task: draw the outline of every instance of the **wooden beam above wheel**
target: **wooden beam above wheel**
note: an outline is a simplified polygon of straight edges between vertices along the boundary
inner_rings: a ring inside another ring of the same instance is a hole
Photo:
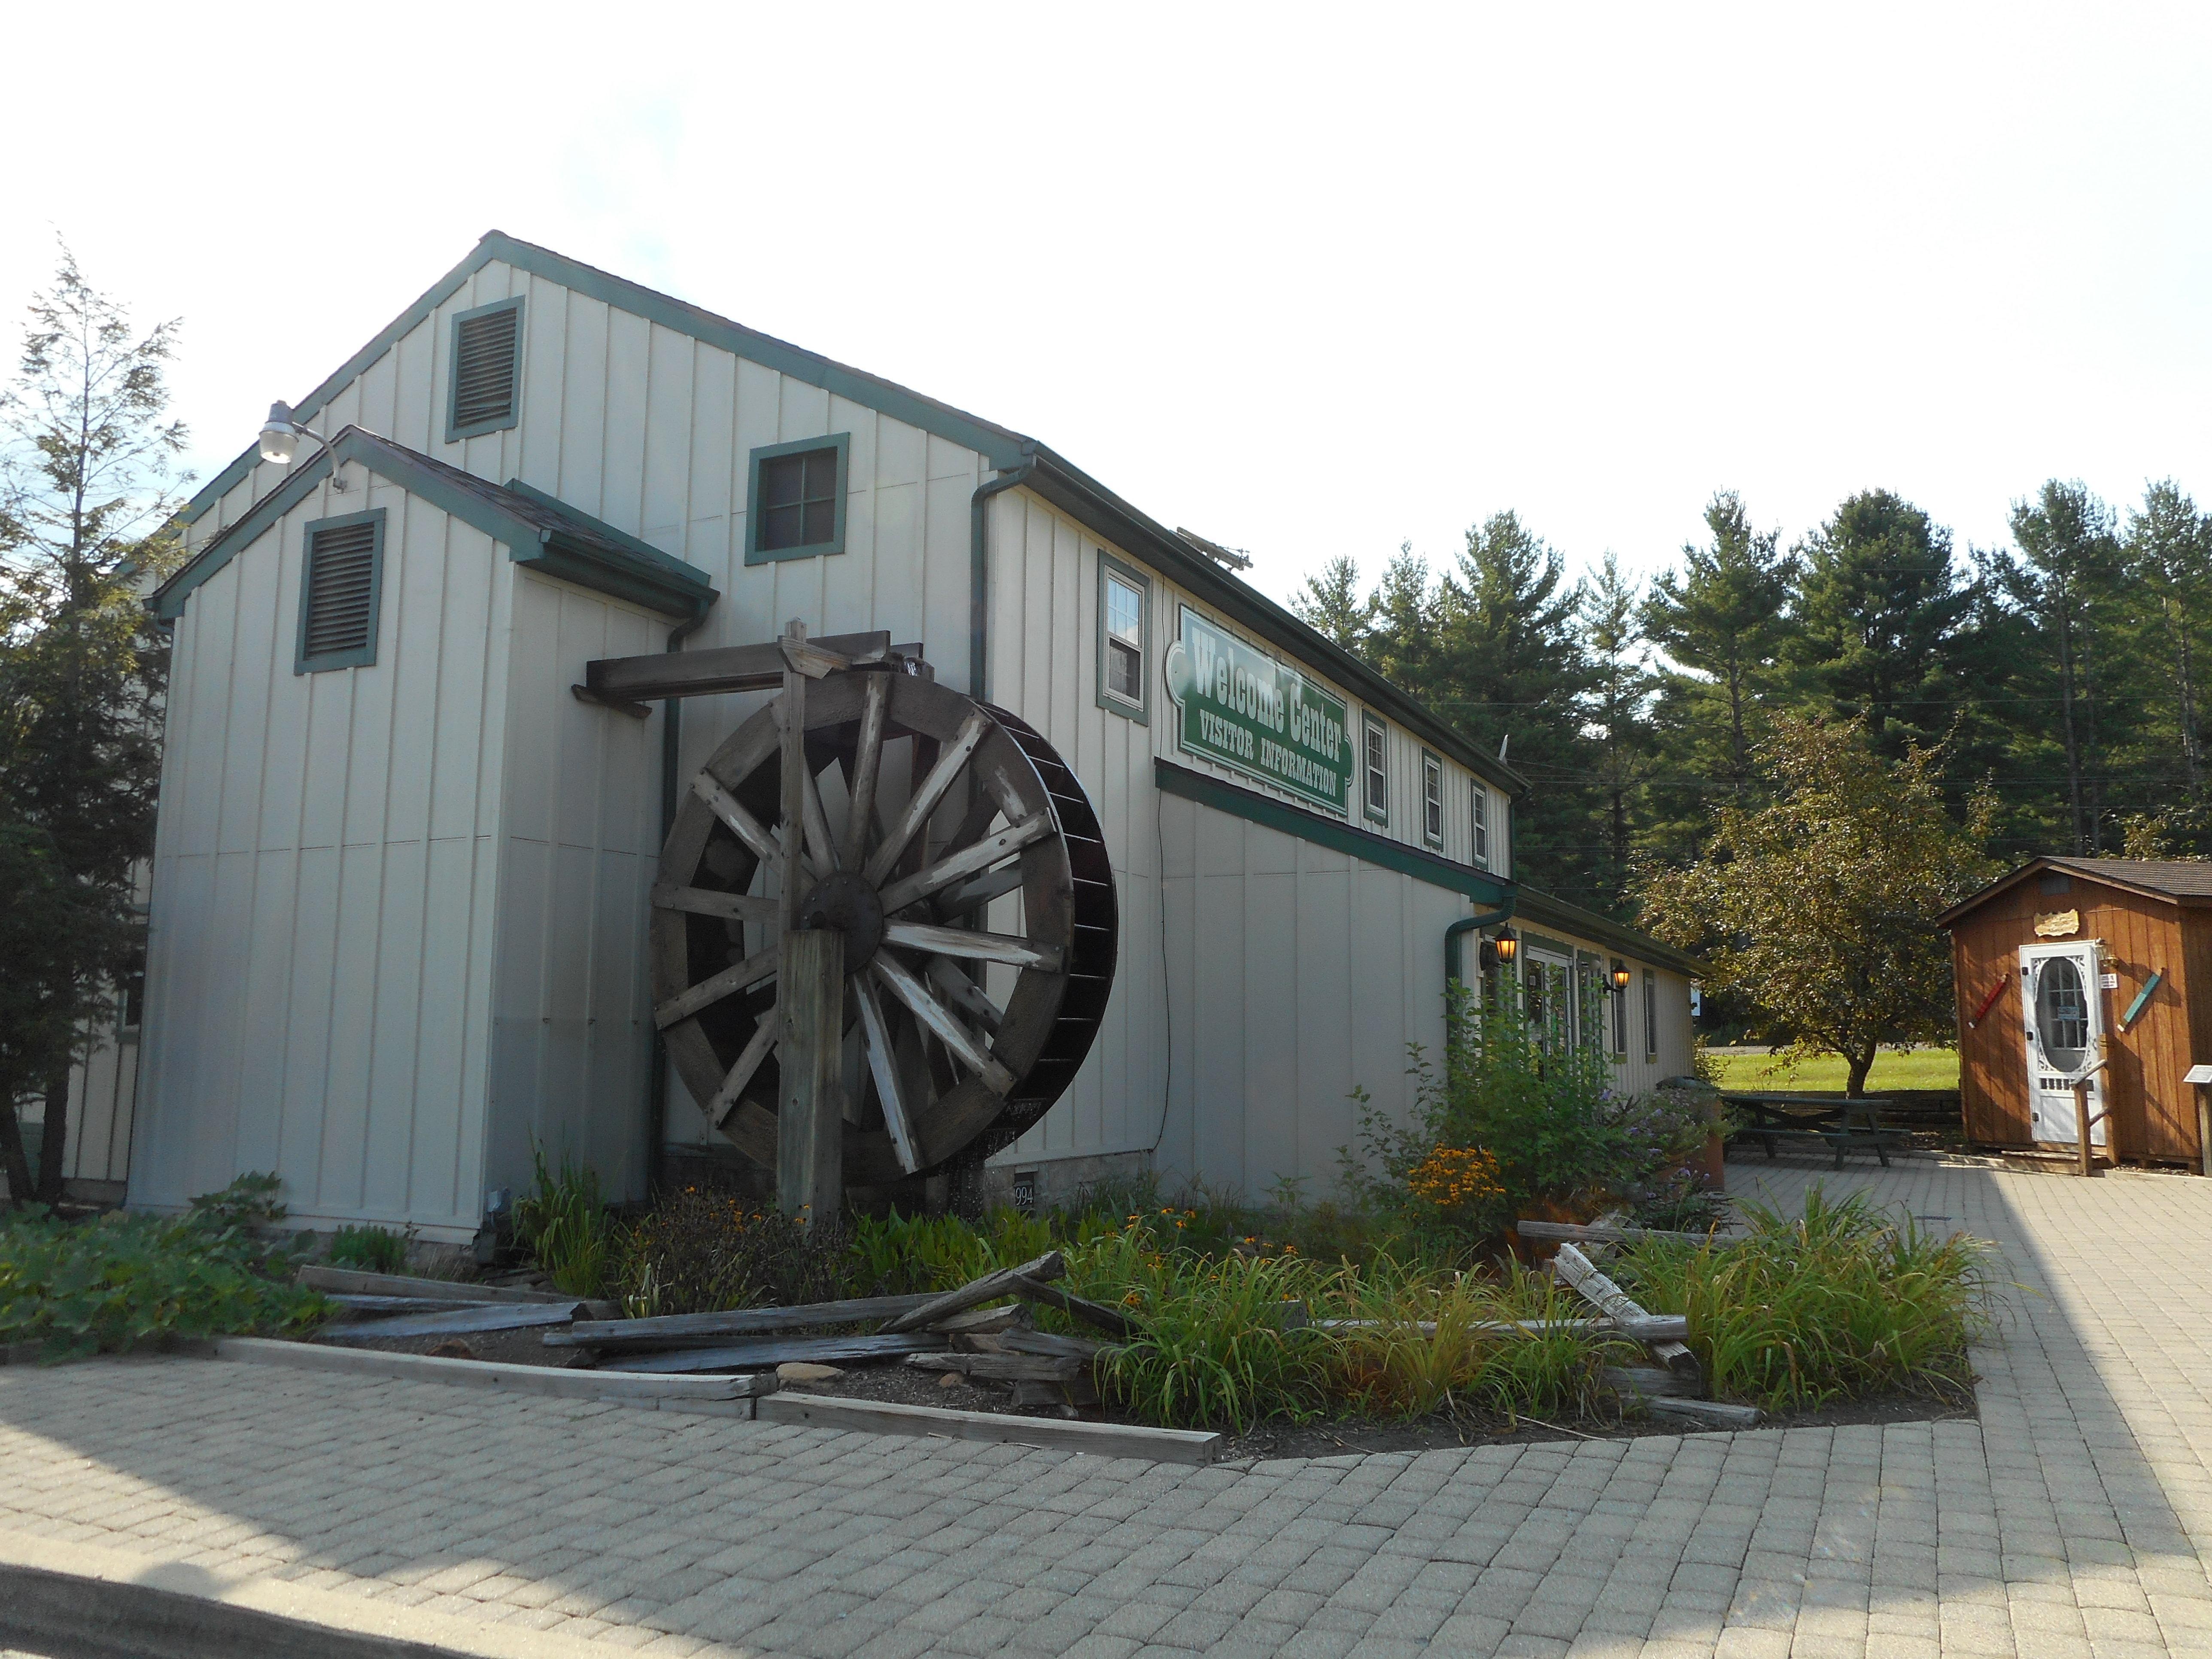
[[[673,698],[778,689],[788,664],[781,639],[760,644],[598,659],[586,663],[585,690],[593,701],[636,703]],[[888,629],[868,633],[821,636],[805,641],[813,653],[842,658],[856,666],[920,659],[923,647],[919,643],[894,645]]]

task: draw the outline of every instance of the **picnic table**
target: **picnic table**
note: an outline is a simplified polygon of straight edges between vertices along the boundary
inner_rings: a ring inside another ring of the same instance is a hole
[[[1831,1102],[1809,1099],[1802,1095],[1753,1093],[1723,1091],[1723,1102],[1749,1120],[1736,1128],[1730,1138],[1735,1141],[1758,1140],[1772,1160],[1779,1141],[1819,1141],[1833,1152],[1836,1168],[1841,1169],[1845,1152],[1856,1146],[1872,1149],[1884,1168],[1889,1167],[1889,1152],[1909,1145],[1908,1133],[1885,1122],[1881,1110],[1890,1103],[1886,1098],[1871,1097]]]

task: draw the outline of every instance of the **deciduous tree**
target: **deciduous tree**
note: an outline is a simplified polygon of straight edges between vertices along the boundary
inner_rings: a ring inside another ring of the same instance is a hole
[[[1850,1095],[1863,1096],[1868,1072],[1881,1044],[1941,1041],[1952,1031],[1953,999],[1948,945],[1932,926],[1934,917],[1987,879],[1995,869],[1983,851],[1995,804],[1984,795],[1972,800],[1963,825],[1945,808],[1937,751],[1912,745],[1893,761],[1870,748],[1863,723],[1782,714],[1755,752],[1771,799],[1763,807],[1722,806],[1705,856],[1686,867],[1658,873],[1645,890],[1645,919],[1663,939],[1705,954],[1710,986],[1745,997],[1800,1055],[1832,1052],[1845,1060]]]

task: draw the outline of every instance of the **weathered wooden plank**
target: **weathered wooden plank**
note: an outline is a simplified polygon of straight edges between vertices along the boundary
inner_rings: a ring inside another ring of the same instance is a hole
[[[1087,1364],[1097,1359],[1106,1346],[1081,1337],[1030,1330],[1010,1329],[996,1334],[996,1341],[1002,1351],[1080,1361]]]
[[[1599,1270],[1571,1243],[1561,1243],[1553,1261],[1556,1273],[1616,1322],[1650,1318],[1649,1313]],[[1645,1344],[1650,1354],[1672,1373],[1702,1382],[1702,1369],[1694,1354],[1679,1340],[1663,1340]]]
[[[1758,1407],[1722,1401],[1678,1397],[1655,1396],[1644,1398],[1643,1403],[1653,1414],[1681,1416],[1693,1419],[1708,1427],[1729,1430],[1755,1429],[1764,1419]]]
[[[904,1363],[917,1369],[957,1373],[993,1381],[1030,1381],[1063,1382],[1073,1381],[1087,1370],[1090,1361],[1083,1358],[1018,1353],[968,1352],[931,1351],[908,1356]]]
[[[976,1309],[936,1320],[927,1328],[932,1331],[948,1334],[973,1335],[996,1334],[1016,1328],[1029,1328],[1031,1321],[1027,1307],[1018,1303],[998,1307]]]
[[[1024,1283],[1040,1283],[1065,1275],[1065,1259],[1056,1249],[1020,1266],[994,1272],[939,1297],[921,1308],[890,1320],[884,1326],[884,1332],[892,1333],[921,1329],[951,1315],[1012,1293],[1029,1294],[1022,1288]]]
[[[774,689],[781,684],[787,660],[782,639],[761,644],[592,660],[586,665],[586,686],[594,696],[639,702]],[[805,642],[801,649],[824,661],[833,655],[852,663],[883,662],[894,653],[888,631],[822,636]]]
[[[1062,965],[1065,953],[1058,945],[1037,944],[1021,937],[928,924],[893,921],[884,924],[883,943],[952,957],[994,962],[1057,972]]]
[[[817,1218],[824,1226],[836,1219],[842,1200],[843,1105],[842,1018],[845,1001],[844,935],[833,929],[798,929],[784,934],[778,1006],[786,1018],[780,1054],[781,1092],[777,1119],[777,1177],[779,1206],[787,1216]]]
[[[412,1314],[451,1312],[457,1306],[489,1304],[460,1304],[446,1298],[323,1292],[341,1307],[340,1318],[365,1319]]]
[[[725,1339],[889,1318],[925,1305],[936,1298],[932,1293],[859,1298],[782,1308],[762,1308],[609,1321],[580,1321],[567,1328],[546,1333],[545,1346],[652,1348],[720,1345]]]
[[[1043,1283],[1034,1275],[1023,1276],[1010,1287],[1017,1296],[1054,1308],[1097,1328],[1127,1340],[1141,1335],[1144,1329],[1138,1320],[1119,1310],[1073,1295],[1056,1285]]]
[[[1132,1457],[1200,1465],[1211,1463],[1218,1453],[1223,1437],[1217,1432],[1160,1429],[1124,1425],[1047,1420],[1015,1416],[784,1393],[761,1401],[757,1415],[764,1420],[877,1432],[940,1437],[1024,1444],[1083,1452],[1092,1455]]]
[[[890,915],[966,877],[982,872],[1031,842],[1052,832],[1053,825],[1048,814],[1039,812],[968,848],[947,856],[915,873],[894,882],[882,890],[881,897],[886,913]]]
[[[618,1365],[602,1367],[602,1370],[663,1374],[769,1369],[785,1363],[830,1363],[900,1358],[907,1354],[941,1346],[942,1339],[933,1335],[878,1334],[858,1336],[804,1338],[768,1338],[712,1348],[684,1350],[622,1359]]]
[[[576,1299],[560,1292],[380,1273],[307,1263],[298,1269],[295,1280],[304,1286],[336,1293],[410,1297],[427,1299],[470,1303],[501,1302],[573,1304]]]
[[[1683,1396],[1692,1393],[1692,1383],[1668,1370],[1653,1366],[1605,1367],[1601,1369],[1601,1379],[1620,1393],[1644,1396]]]
[[[1467,1328],[1481,1334],[1545,1335],[1558,1333],[1587,1334],[1595,1337],[1614,1336],[1643,1343],[1681,1340],[1687,1335],[1686,1316],[1647,1314],[1639,1318],[1620,1320],[1608,1317],[1546,1321],[1475,1322]],[[1341,1331],[1382,1328],[1392,1322],[1347,1319],[1327,1319],[1312,1322],[1312,1328],[1327,1331]],[[1437,1328],[1434,1322],[1413,1322],[1413,1327],[1425,1334],[1433,1334]]]
[[[762,1376],[700,1377],[660,1376],[551,1366],[507,1364],[341,1348],[264,1339],[223,1337],[212,1344],[215,1358],[568,1398],[578,1398],[680,1409],[702,1403],[745,1400],[775,1391],[780,1381],[772,1371]]]
[[[388,1339],[487,1333],[568,1323],[582,1303],[573,1299],[559,1304],[483,1304],[459,1308],[449,1312],[347,1322],[325,1328],[321,1336],[325,1342],[347,1345]]]
[[[1745,1242],[1745,1235],[1706,1234],[1626,1227],[1552,1223],[1524,1219],[1515,1224],[1515,1229],[1523,1238],[1584,1243],[1634,1243],[1646,1241],[1677,1242],[1699,1245],[1728,1245]]]

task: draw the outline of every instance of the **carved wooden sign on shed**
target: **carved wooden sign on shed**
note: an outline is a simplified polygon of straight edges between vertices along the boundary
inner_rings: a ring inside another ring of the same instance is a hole
[[[2057,938],[2075,935],[2080,932],[2080,919],[2078,910],[2070,909],[2061,912],[2037,915],[2034,922],[2034,934],[2039,938]]]

